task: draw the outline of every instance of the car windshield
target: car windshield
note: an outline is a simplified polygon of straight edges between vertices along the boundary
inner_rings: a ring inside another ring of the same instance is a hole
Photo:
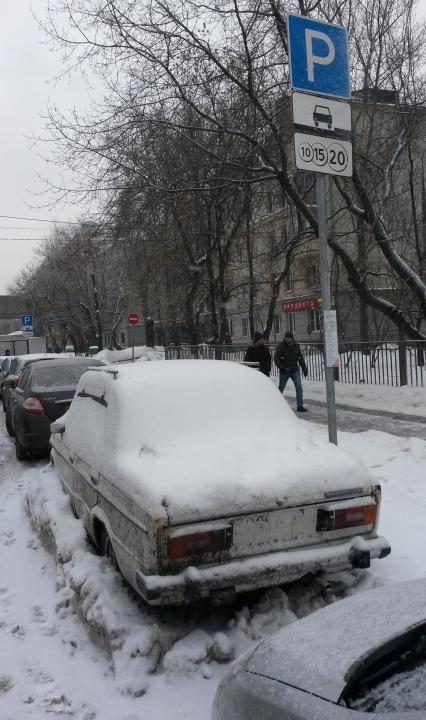
[[[371,713],[397,713],[425,710],[426,706],[426,661],[397,674],[367,690],[350,704],[351,709]]]
[[[347,705],[352,709],[369,713],[388,713],[416,711],[426,709],[426,628],[423,626],[419,634],[414,631],[414,639],[409,633],[410,640],[406,642],[403,637],[400,645],[383,657],[378,658],[371,666],[367,664],[357,682],[345,699]]]
[[[94,361],[88,359],[87,363],[70,364],[52,365],[47,364],[36,368],[34,373],[33,387],[39,391],[44,390],[75,388],[82,374],[87,371],[89,367],[99,364]]]

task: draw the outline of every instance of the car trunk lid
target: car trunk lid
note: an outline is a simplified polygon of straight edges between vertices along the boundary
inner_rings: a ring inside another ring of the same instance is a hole
[[[62,416],[69,408],[75,393],[75,389],[68,389],[70,390],[55,391],[54,393],[50,391],[34,393],[33,396],[38,398],[42,404],[50,421],[52,422]]]

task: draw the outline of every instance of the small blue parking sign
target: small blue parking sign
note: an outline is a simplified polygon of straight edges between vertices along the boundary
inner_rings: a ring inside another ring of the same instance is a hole
[[[33,327],[33,316],[29,314],[25,314],[27,315],[21,315],[21,326],[24,328],[32,329]]]
[[[341,98],[350,98],[350,83],[347,32],[345,28],[341,26],[310,19],[303,16],[288,15],[288,24],[289,59],[291,83],[294,89]]]

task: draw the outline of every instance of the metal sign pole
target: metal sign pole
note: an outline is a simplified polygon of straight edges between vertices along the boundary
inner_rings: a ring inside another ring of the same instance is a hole
[[[327,207],[327,176],[323,174],[316,174],[316,187],[318,214],[318,220],[320,247],[320,268],[322,297],[323,319],[325,317],[326,312],[331,310],[331,299],[328,254],[328,230]],[[328,367],[327,357],[328,353],[327,342],[327,337],[325,331],[325,318],[323,321],[323,330],[325,341],[325,367],[326,389],[328,424],[329,442],[337,445],[337,432],[334,379],[334,367]]]
[[[136,326],[132,325],[132,363],[134,363],[135,355],[135,327]]]

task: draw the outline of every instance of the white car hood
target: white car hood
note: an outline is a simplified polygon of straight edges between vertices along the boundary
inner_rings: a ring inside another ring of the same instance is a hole
[[[359,663],[375,649],[415,626],[426,622],[426,579],[420,579],[384,587],[344,599],[291,624],[259,645],[244,665],[246,671],[268,677],[336,703]]]

